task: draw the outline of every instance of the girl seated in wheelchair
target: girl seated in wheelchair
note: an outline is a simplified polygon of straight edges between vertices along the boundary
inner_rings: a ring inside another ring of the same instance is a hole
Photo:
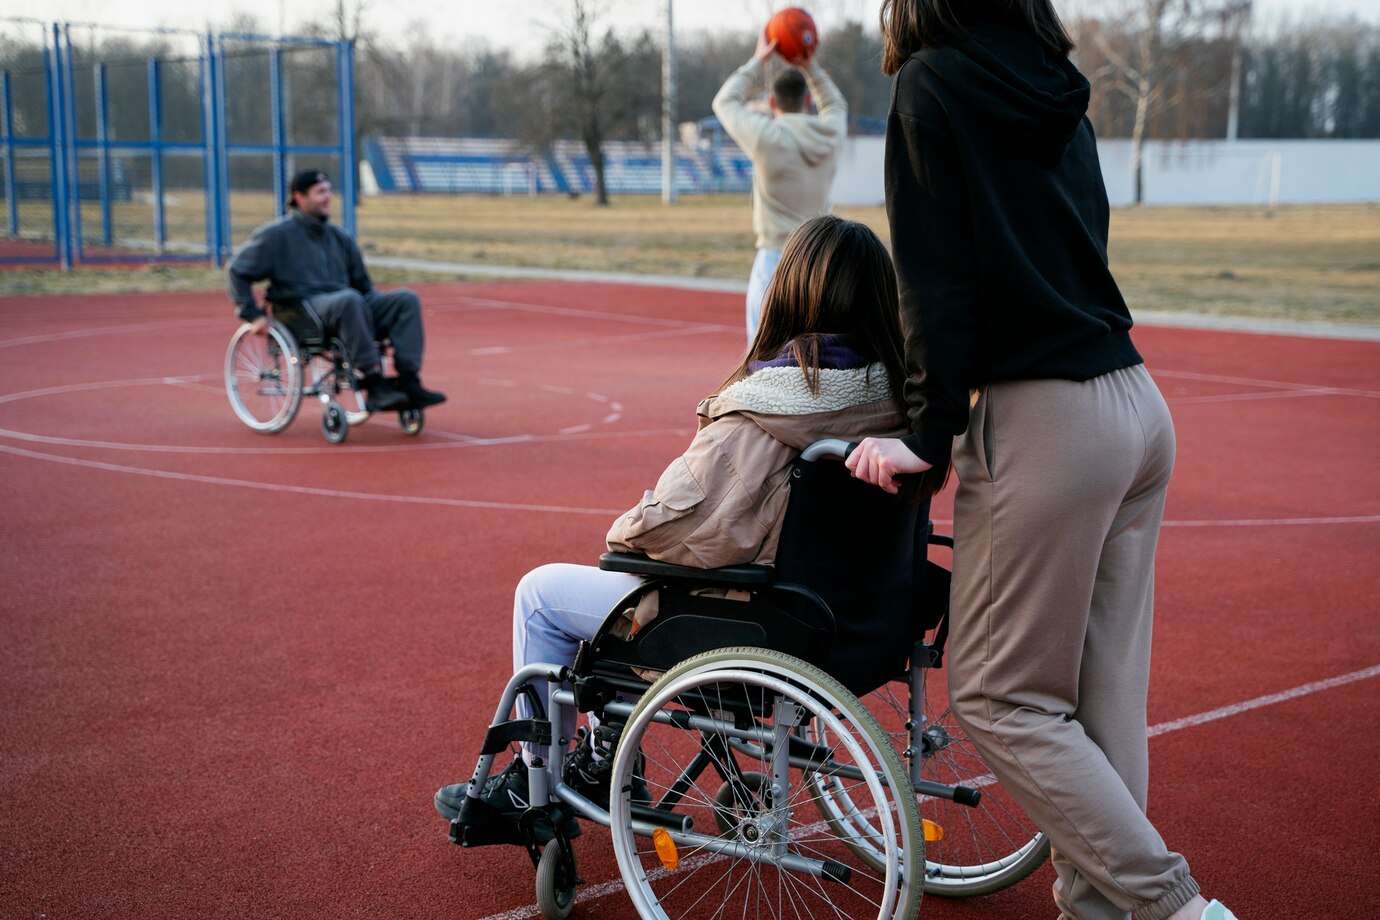
[[[791,467],[802,449],[820,438],[902,437],[908,430],[901,387],[905,379],[896,278],[890,257],[877,236],[863,224],[824,215],[802,224],[788,239],[763,304],[761,326],[743,361],[698,409],[699,429],[685,453],[673,461],[637,505],[613,523],[606,540],[611,550],[639,552],[660,561],[703,568],[774,561],[787,504]],[[592,638],[614,606],[642,581],[639,576],[581,565],[549,564],[529,572],[515,589],[513,656],[515,670],[532,663],[573,664],[580,641]],[[563,780],[592,801],[607,802],[613,733],[595,724],[564,759]],[[527,767],[541,754],[524,743],[521,756],[487,780],[479,797],[502,813],[518,816],[527,808]],[[468,784],[460,783],[439,788],[434,799],[439,814],[451,821],[458,815]],[[558,737],[571,738],[576,727],[571,711]],[[526,699],[518,696],[518,718],[532,718]]]

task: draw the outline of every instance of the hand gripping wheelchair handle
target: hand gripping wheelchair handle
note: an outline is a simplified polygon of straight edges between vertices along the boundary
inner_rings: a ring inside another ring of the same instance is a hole
[[[809,462],[824,458],[836,458],[844,461],[858,446],[858,442],[848,442],[842,439],[830,438],[816,441],[805,448],[800,455],[802,460]]]

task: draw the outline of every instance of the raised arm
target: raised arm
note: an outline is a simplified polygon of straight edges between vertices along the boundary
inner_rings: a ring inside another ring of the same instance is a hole
[[[747,106],[747,98],[750,88],[761,78],[763,62],[775,49],[775,42],[765,42],[764,37],[759,37],[758,48],[752,59],[736,71],[726,80],[712,102],[712,108],[725,130],[737,144],[750,154],[755,150],[764,132],[771,126],[773,119],[769,114],[750,110]]]
[[[835,128],[840,139],[847,137],[848,121],[848,106],[843,94],[824,69],[817,63],[815,58],[811,58],[809,62],[801,67],[818,108],[818,117]]]

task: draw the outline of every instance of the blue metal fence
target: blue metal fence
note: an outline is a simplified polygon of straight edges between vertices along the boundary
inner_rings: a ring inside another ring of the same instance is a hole
[[[352,234],[355,228],[353,50],[352,43],[303,38],[156,30],[110,40],[110,29],[82,24],[0,20],[0,73],[0,158],[4,215],[0,236],[0,263],[60,264],[165,261],[224,261],[252,227],[282,212],[288,174],[299,167],[323,168],[336,180],[339,222]]]

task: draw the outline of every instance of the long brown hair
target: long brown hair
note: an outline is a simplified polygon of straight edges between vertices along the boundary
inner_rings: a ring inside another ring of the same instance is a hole
[[[875,233],[862,223],[827,215],[806,221],[789,236],[763,299],[761,325],[743,361],[724,382],[723,387],[747,376],[753,362],[774,360],[788,350],[804,374],[812,394],[818,392],[821,335],[848,333],[857,348],[883,364],[898,410],[906,412],[902,389],[906,376],[900,325],[897,280],[891,257]]]
[[[1066,57],[1075,46],[1049,0],[883,0],[879,16],[883,40],[882,71],[893,76],[914,52],[953,42],[966,34],[965,18],[998,19],[1030,32],[1050,54]]]

